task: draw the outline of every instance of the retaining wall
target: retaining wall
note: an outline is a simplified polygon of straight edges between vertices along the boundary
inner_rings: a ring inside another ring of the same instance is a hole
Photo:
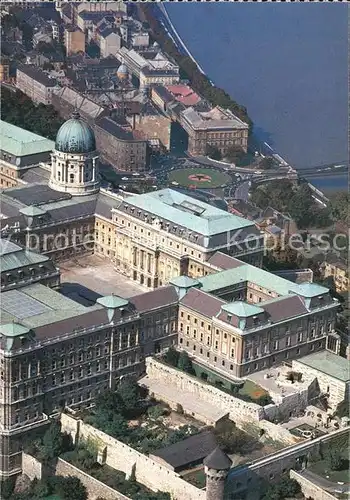
[[[82,471],[71,464],[59,458],[56,467],[55,472],[57,476],[74,476],[78,477],[86,488],[88,495],[88,500],[95,500],[98,498],[102,498],[105,500],[130,500],[130,498],[124,495]]]
[[[311,498],[315,500],[337,500],[337,498],[330,493],[324,490],[317,485],[306,478],[301,474],[294,470],[290,470],[290,477],[295,480],[300,484],[302,493],[304,494],[305,498]]]
[[[169,492],[174,500],[205,500],[205,491],[199,489],[183,480],[179,475],[156,462],[123,443],[101,431],[96,429],[80,420],[62,413],[61,417],[62,431],[71,434],[74,442],[76,443],[80,440],[86,441],[91,440],[105,457],[105,463],[111,467],[125,473],[127,478],[130,476],[134,468],[137,481],[154,491],[161,490],[159,491]]]
[[[196,378],[181,372],[156,360],[156,359],[149,357],[146,360],[146,371],[148,376],[153,379],[166,380],[168,385],[178,389],[193,393],[195,394],[197,398],[229,413],[229,418],[239,425],[244,423],[248,420],[256,422],[265,418],[264,408],[254,403],[249,403],[228,394],[217,388],[202,382]]]

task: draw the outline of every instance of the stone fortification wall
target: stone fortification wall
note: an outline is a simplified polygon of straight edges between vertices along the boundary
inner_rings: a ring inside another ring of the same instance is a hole
[[[205,500],[205,492],[186,482],[177,474],[121,442],[87,424],[86,425],[83,421],[62,413],[61,417],[62,431],[71,434],[74,442],[85,441],[91,440],[103,454],[106,458],[105,463],[111,467],[124,472],[129,478],[134,468],[136,479],[138,482],[155,491],[158,490],[169,492],[174,500]]]
[[[61,459],[58,459],[56,467],[55,472],[57,476],[74,476],[78,477],[86,488],[88,496],[88,500],[95,500],[98,498],[102,498],[105,500],[129,500],[131,499],[113,489],[89,475],[67,462]]]
[[[300,470],[307,462],[311,453],[319,451],[320,443],[325,446],[336,437],[343,436],[344,440],[348,440],[350,428],[346,428],[318,438],[287,447],[278,452],[268,455],[263,458],[253,461],[249,465],[231,469],[229,474],[227,487],[229,492],[241,493],[243,498],[246,491],[249,490],[247,500],[258,500],[260,495],[258,495],[262,479],[272,482],[276,481],[284,474],[288,473],[292,469]],[[313,497],[318,500],[318,496]],[[326,497],[325,500],[331,500]]]
[[[166,380],[168,385],[183,390],[193,393],[201,400],[209,403],[225,411],[229,412],[229,418],[239,425],[244,423],[248,420],[256,422],[265,418],[264,408],[256,404],[243,401],[224,392],[217,388],[202,382],[196,378],[179,371],[158,361],[150,357],[146,359],[146,371],[148,376],[153,379]]]
[[[28,476],[31,481],[35,479],[41,480],[45,474],[44,467],[41,462],[31,455],[24,452],[22,452],[22,473]]]
[[[79,478],[87,490],[89,500],[94,500],[99,497],[108,500],[130,500],[129,498],[117,491],[101,482],[69,463],[59,458],[53,468],[47,467],[34,457],[33,456],[23,452],[22,457],[22,473],[29,477],[31,481],[35,479],[41,480],[46,477],[50,477],[53,473],[59,476],[75,476]]]
[[[248,421],[258,422],[264,420],[273,421],[276,419],[278,421],[289,419],[292,414],[298,413],[306,408],[308,404],[308,387],[298,392],[286,395],[277,402],[266,406],[262,407],[254,403],[244,401],[217,388],[203,382],[197,378],[180,371],[165,364],[149,356],[146,360],[146,371],[148,378],[155,380],[166,380],[168,385],[183,391],[194,393],[198,399],[211,404],[225,411],[229,412],[229,418],[235,422],[238,426],[242,425]],[[184,410],[186,414],[186,408]]]
[[[301,474],[291,469],[290,473],[290,477],[295,480],[300,484],[302,492],[305,498],[311,498],[319,500],[337,500],[335,496],[319,487],[314,483],[310,481],[305,477]]]

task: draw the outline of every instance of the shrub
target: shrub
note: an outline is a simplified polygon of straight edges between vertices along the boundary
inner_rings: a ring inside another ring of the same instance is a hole
[[[150,419],[156,420],[162,416],[166,411],[164,407],[160,405],[156,405],[148,408],[147,413]]]
[[[179,356],[178,363],[177,367],[181,370],[189,374],[193,374],[194,372],[192,362],[187,352],[182,350]]]
[[[176,367],[178,364],[179,356],[180,354],[175,348],[171,346],[165,353],[163,357],[164,361],[170,365]]]
[[[0,485],[1,491],[1,498],[5,499],[9,499],[13,493],[15,486],[15,477],[9,477],[1,482],[1,487]]]

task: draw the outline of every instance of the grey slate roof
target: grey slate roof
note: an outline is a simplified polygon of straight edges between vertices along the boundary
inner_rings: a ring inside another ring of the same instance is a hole
[[[0,269],[1,273],[4,273],[14,269],[18,269],[35,264],[43,263],[49,261],[49,258],[43,255],[38,254],[34,252],[17,247],[19,249],[14,251],[5,253],[0,256]],[[5,242],[2,239],[1,242]]]
[[[272,323],[284,320],[288,318],[292,318],[301,315],[306,314],[308,311],[301,297],[294,295],[291,296],[283,297],[269,301],[264,303],[262,307],[268,314]]]
[[[72,197],[70,194],[66,193],[59,192],[52,189],[46,184],[38,184],[25,186],[18,188],[13,188],[7,189],[3,192],[7,197],[12,198],[26,205],[39,205],[53,201],[64,200],[70,199]]]
[[[216,447],[205,459],[203,463],[209,468],[217,470],[225,470],[230,468],[232,464],[232,462],[230,458],[218,447]]]
[[[185,306],[190,308],[205,316],[210,317],[215,316],[220,310],[222,305],[228,304],[227,302],[209,294],[195,288],[191,288],[187,293],[181,300],[180,303]]]
[[[24,172],[22,176],[21,175],[21,180],[29,184],[41,184],[45,182],[46,181],[47,182],[50,176],[50,172],[40,167],[33,167]]]
[[[46,86],[47,87],[52,87],[56,86],[57,82],[55,79],[52,79],[47,76],[48,75],[36,67],[35,66],[25,65],[20,65],[17,69],[17,73],[18,71],[22,72],[28,76],[41,84]]]
[[[162,449],[155,451],[152,455],[160,458],[170,465],[175,469],[184,468],[187,464],[200,462],[218,446],[214,435],[211,431],[206,431],[187,438],[179,442]]]
[[[214,255],[209,258],[208,263],[222,270],[233,269],[241,266],[245,264],[241,261],[235,258],[221,252],[216,252]]]
[[[176,304],[178,301],[178,296],[174,287],[172,286],[164,286],[166,287],[161,287],[149,292],[144,293],[130,298],[129,301],[135,308],[139,312],[150,311],[159,308],[164,307],[170,304]]]

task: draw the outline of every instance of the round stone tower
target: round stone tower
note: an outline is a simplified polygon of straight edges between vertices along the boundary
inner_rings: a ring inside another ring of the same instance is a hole
[[[55,148],[51,155],[52,165],[51,176],[49,182],[49,186],[53,189],[60,191],[71,193],[73,195],[85,195],[97,192],[99,188],[98,161],[99,157],[96,149],[96,145],[94,133],[90,126],[81,119],[78,113],[73,113],[72,118],[64,123],[60,128],[57,134]]]
[[[224,500],[224,495],[225,481],[232,463],[229,457],[218,447],[213,450],[213,452],[204,459],[205,472],[206,476],[206,500]]]

